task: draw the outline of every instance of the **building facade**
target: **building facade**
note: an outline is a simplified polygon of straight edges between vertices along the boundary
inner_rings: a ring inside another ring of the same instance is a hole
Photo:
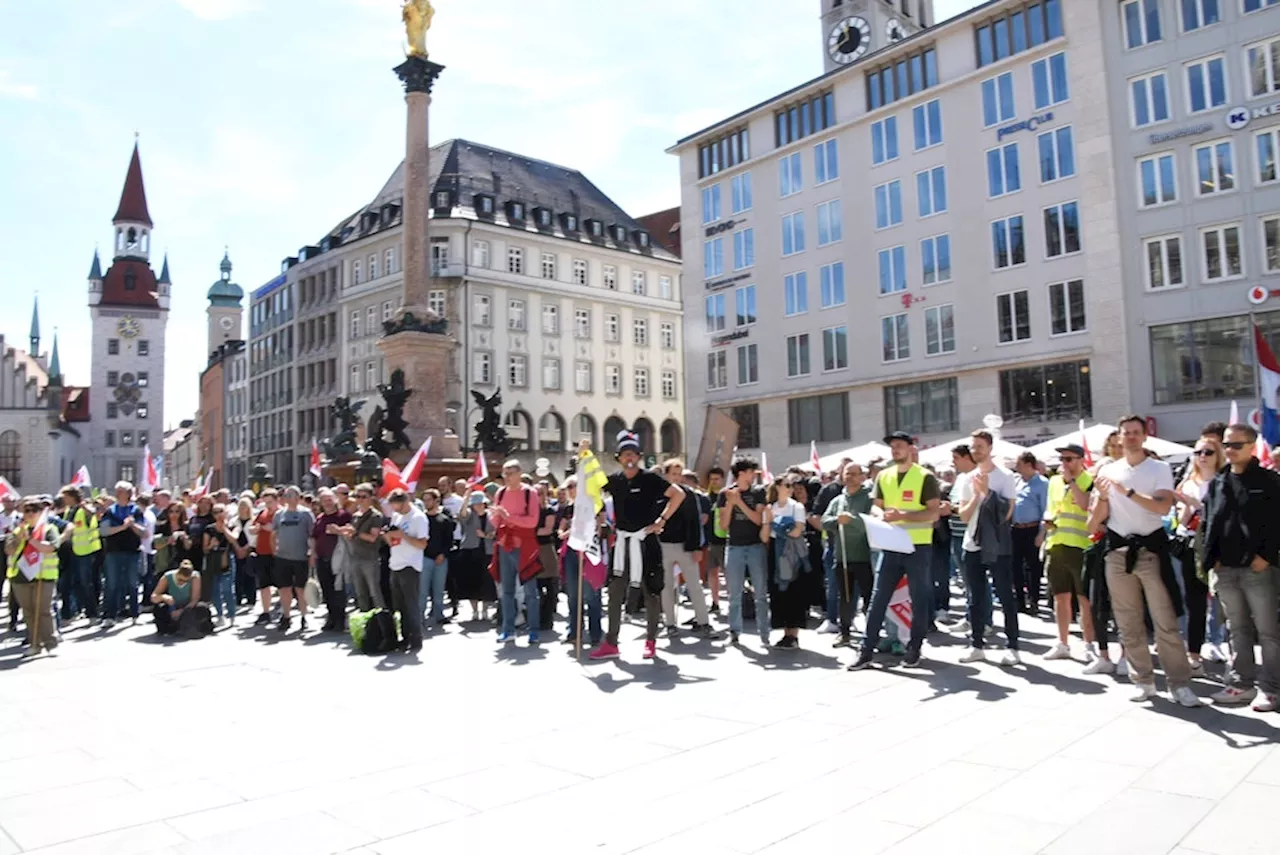
[[[248,361],[249,369],[248,421],[249,429],[249,467],[258,462],[264,462],[279,483],[289,483],[295,476],[292,449],[294,443],[293,386],[294,326],[293,287],[287,280],[287,261],[285,271],[252,293],[250,307]]]
[[[238,489],[245,479],[233,480],[229,471],[229,447],[233,437],[228,436],[228,422],[232,400],[230,389],[235,358],[244,352],[245,344],[243,337],[243,289],[231,281],[233,266],[228,253],[224,252],[219,277],[211,286],[207,294],[207,339],[208,363],[200,378],[200,400],[196,426],[200,447],[200,459],[209,472],[210,489],[226,487]]]
[[[223,429],[224,433],[225,459],[223,470],[226,474],[225,485],[234,492],[245,489],[248,482],[249,468],[248,423],[249,370],[246,341],[231,343],[224,359],[224,375],[226,386]]]
[[[318,246],[302,248],[296,258],[287,260],[286,287],[292,292],[296,313],[294,322],[296,349],[293,361],[295,397],[293,403],[295,429],[293,439],[290,476],[314,488],[308,471],[311,443],[331,434],[334,426],[331,414],[332,403],[342,389],[340,372],[341,338],[339,330],[340,306],[340,261],[332,255],[322,253]]]

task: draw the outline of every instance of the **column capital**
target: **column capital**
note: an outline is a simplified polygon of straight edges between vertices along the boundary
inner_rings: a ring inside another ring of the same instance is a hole
[[[423,92],[430,94],[435,81],[439,74],[444,70],[444,66],[419,56],[410,56],[400,65],[393,69],[401,81],[406,93]]]

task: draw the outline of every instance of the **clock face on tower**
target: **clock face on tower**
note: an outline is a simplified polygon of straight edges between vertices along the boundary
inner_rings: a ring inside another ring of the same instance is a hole
[[[886,24],[885,31],[886,38],[889,43],[897,42],[906,37],[906,32],[897,18],[890,18]]]
[[[859,59],[871,46],[871,27],[863,17],[852,16],[837,22],[830,32],[828,40],[828,52],[833,61],[842,64],[847,64]]]
[[[140,325],[138,321],[130,316],[125,316],[118,321],[117,330],[120,336],[127,339],[131,339],[137,337],[140,332]]]
[[[233,320],[229,317],[225,316],[220,319],[219,324],[224,331],[230,331],[233,325]]]

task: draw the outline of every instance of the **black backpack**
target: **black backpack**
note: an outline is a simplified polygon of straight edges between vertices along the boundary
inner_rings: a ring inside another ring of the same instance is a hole
[[[361,648],[361,652],[367,655],[380,655],[392,652],[397,647],[397,636],[395,622],[391,613],[385,610],[377,610],[369,619],[366,626]]]

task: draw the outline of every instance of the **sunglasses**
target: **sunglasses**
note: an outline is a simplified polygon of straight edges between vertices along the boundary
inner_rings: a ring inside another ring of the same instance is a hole
[[[1240,450],[1248,446],[1250,444],[1245,442],[1234,441],[1232,442],[1226,442],[1222,443],[1223,447],[1230,450]]]
[[[1205,449],[1194,450],[1193,454],[1198,457],[1211,457],[1215,454],[1214,450],[1205,448]],[[1227,443],[1227,447],[1233,447],[1233,446]]]
[[[1060,461],[1064,463],[1073,462],[1080,459],[1079,457],[1071,455],[1060,455]]]

